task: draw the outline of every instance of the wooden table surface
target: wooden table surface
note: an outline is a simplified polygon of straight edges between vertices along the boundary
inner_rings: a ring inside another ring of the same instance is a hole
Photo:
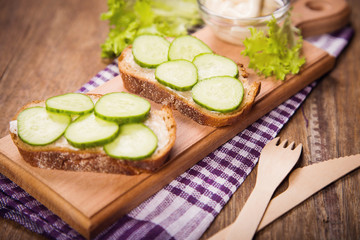
[[[107,10],[106,1],[92,0],[88,1],[74,0],[51,1],[45,0],[0,0],[0,99],[1,105],[0,138],[8,134],[8,122],[22,105],[35,99],[43,99],[58,94],[75,91],[106,66],[100,57],[100,45],[107,36],[108,28],[107,23],[99,20],[99,15]],[[355,34],[351,42],[338,59],[335,68],[328,74],[323,77],[304,103],[281,132],[280,136],[304,144],[303,154],[298,165],[303,166],[313,162],[360,153],[360,36]],[[360,239],[360,170],[356,170],[307,200],[256,234],[255,239]],[[204,234],[202,239],[209,237],[232,222],[240,211],[255,184],[256,167]],[[44,238],[9,220],[0,218],[0,239],[42,239]],[[352,10],[351,23],[356,33],[360,32],[360,2],[356,0],[348,0]],[[285,183],[280,186],[277,194],[287,187]]]

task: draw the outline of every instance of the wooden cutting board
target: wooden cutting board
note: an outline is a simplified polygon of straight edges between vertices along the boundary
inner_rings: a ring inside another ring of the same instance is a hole
[[[8,177],[56,214],[86,238],[91,238],[152,195],[218,147],[255,121],[312,82],[333,68],[335,61],[334,57],[304,41],[303,53],[306,58],[307,62],[299,75],[288,77],[286,81],[279,81],[271,78],[265,79],[258,76],[250,71],[250,81],[261,81],[261,90],[250,113],[234,125],[217,129],[200,125],[185,117],[175,111],[175,116],[178,126],[176,143],[172,150],[167,164],[155,174],[143,174],[136,176],[130,176],[110,174],[69,172],[57,170],[50,170],[35,168],[26,163],[19,154],[9,135],[0,139],[0,172]],[[217,39],[209,29],[206,27],[195,34],[199,38],[209,45],[215,52],[233,59],[246,65],[248,61],[239,54],[243,47],[227,44]],[[93,91],[97,93],[105,93],[124,90],[120,76],[116,77]],[[319,10],[313,10],[321,13],[319,18],[313,18],[314,23],[324,18],[333,19]],[[343,26],[347,20],[346,16],[341,18],[342,23],[337,22],[337,26]],[[332,11],[331,14],[336,15],[343,14],[347,7],[340,11]],[[343,1],[333,0],[325,3],[335,2],[343,5]],[[158,104],[152,103],[154,108],[159,108]],[[299,4],[305,1],[299,1],[294,4]],[[330,28],[334,23],[330,21]],[[298,23],[306,22],[304,19]],[[301,16],[300,12],[297,16]]]

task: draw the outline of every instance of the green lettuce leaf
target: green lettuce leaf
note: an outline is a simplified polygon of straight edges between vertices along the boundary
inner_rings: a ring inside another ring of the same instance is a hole
[[[296,28],[291,25],[290,14],[288,14],[282,26],[278,25],[276,20],[274,17],[267,23],[268,29],[267,34],[260,30],[253,28],[250,29],[251,33],[251,37],[245,39],[243,43],[246,49],[241,52],[244,56],[248,56],[250,60],[249,67],[255,70],[258,74],[262,74],[267,77],[271,76],[275,76],[277,79],[284,80],[288,73],[297,74],[300,70],[301,66],[305,63],[305,58],[300,56],[303,41],[302,37],[297,35],[301,32]]]
[[[107,38],[101,46],[102,51],[101,58],[114,58],[120,55],[124,48],[131,44],[136,36],[143,34],[156,34],[162,36],[176,37],[187,34],[189,29],[202,23],[199,13],[196,0],[112,0],[108,0],[108,11],[101,15],[101,20],[105,20],[109,22],[109,33]]]

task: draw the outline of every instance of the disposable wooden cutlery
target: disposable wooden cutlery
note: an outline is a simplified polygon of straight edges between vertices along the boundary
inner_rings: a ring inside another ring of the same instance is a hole
[[[296,164],[300,156],[302,149],[302,144],[299,144],[296,148],[294,142],[288,145],[287,139],[281,142],[279,138],[275,138],[264,147],[261,153],[258,165],[256,184],[251,194],[237,218],[230,228],[227,234],[220,231],[219,233],[211,237],[210,239],[252,239],[275,190]]]

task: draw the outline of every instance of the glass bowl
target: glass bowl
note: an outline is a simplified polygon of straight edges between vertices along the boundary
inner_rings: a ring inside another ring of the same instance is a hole
[[[211,10],[207,7],[205,3],[208,0],[197,0],[198,2],[200,13],[201,16],[206,25],[210,27],[216,36],[222,40],[236,45],[242,45],[244,38],[251,36],[249,28],[252,27],[263,31],[267,30],[267,22],[272,19],[273,15],[280,24],[284,19],[290,7],[290,0],[285,0],[279,1],[283,4],[276,10],[271,14],[264,16],[249,18],[244,18],[225,16],[215,12]]]

